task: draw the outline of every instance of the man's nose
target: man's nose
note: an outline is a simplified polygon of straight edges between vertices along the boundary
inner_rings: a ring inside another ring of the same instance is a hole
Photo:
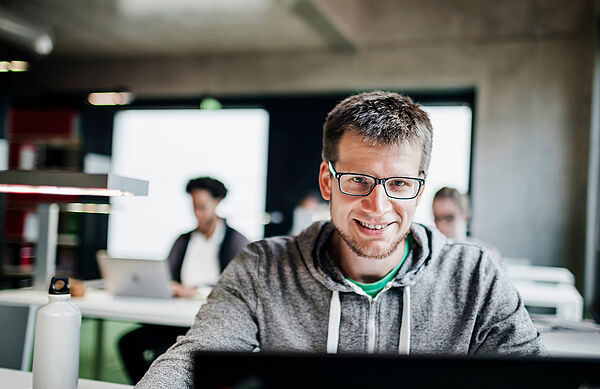
[[[383,185],[377,184],[373,189],[369,195],[363,197],[362,202],[362,207],[366,210],[377,213],[382,213],[390,209],[392,205],[390,199],[386,194],[385,189]]]

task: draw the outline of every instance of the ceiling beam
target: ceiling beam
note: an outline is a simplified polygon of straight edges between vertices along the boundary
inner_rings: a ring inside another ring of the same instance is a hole
[[[352,34],[348,33],[348,28],[344,29],[339,21],[331,17],[332,13],[325,7],[320,6],[318,1],[312,0],[287,0],[286,3],[290,10],[292,11],[302,19],[324,38],[331,48],[343,51],[354,52],[357,50],[357,43]]]

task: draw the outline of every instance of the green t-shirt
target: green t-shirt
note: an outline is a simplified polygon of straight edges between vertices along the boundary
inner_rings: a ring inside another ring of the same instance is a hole
[[[358,282],[346,277],[347,280],[358,286],[366,293],[373,298],[386,286],[388,282],[394,278],[397,274],[400,268],[406,259],[412,247],[413,241],[412,235],[410,233],[405,240],[405,249],[404,254],[397,266],[393,269],[385,276],[381,279],[375,282],[371,283],[362,283]]]

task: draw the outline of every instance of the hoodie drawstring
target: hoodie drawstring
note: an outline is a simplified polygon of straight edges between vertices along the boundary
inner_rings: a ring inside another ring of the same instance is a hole
[[[341,305],[338,290],[333,290],[330,304],[329,321],[328,328],[327,349],[327,353],[337,353],[338,349],[339,337],[339,331],[341,319]]]
[[[337,353],[339,341],[339,332],[341,320],[341,305],[338,290],[333,290],[330,305],[327,341],[327,353]],[[400,331],[398,353],[404,355],[410,354],[410,286],[406,285],[403,289],[403,300],[402,319]]]
[[[404,285],[403,296],[402,323],[401,324],[399,344],[398,353],[404,355],[410,354],[410,301],[410,286],[406,285],[405,287]]]

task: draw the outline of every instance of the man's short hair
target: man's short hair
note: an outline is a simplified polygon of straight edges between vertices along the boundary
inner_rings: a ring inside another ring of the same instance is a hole
[[[420,164],[420,172],[427,173],[431,155],[433,130],[429,117],[419,104],[415,103],[408,97],[393,92],[373,91],[348,97],[335,106],[328,115],[323,127],[323,140],[322,157],[324,161],[337,162],[338,154],[338,146],[341,138],[346,131],[353,131],[362,136],[367,141],[374,145],[392,145],[408,142],[422,149]]]
[[[228,191],[224,184],[218,180],[210,177],[198,177],[200,178],[191,179],[188,183],[186,187],[186,192],[190,194],[195,190],[205,190],[209,192],[213,198],[218,199],[222,199],[226,197]]]
[[[450,199],[459,209],[463,215],[470,217],[470,207],[468,195],[463,194],[456,189],[451,187],[443,187],[435,193],[433,201],[444,199]]]

